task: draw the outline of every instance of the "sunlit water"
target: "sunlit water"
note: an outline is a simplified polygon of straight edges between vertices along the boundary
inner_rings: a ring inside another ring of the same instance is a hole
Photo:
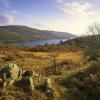
[[[19,45],[32,46],[42,45],[49,44],[47,45],[56,44],[60,43],[61,40],[63,42],[69,40],[67,39],[54,39],[50,40],[45,40],[37,41],[25,42],[19,42],[14,44]]]

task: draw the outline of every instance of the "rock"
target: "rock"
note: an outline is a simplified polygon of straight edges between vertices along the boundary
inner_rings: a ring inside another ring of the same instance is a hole
[[[23,88],[27,87],[33,91],[34,89],[33,79],[30,77],[23,77],[21,80],[21,84],[23,87]]]
[[[3,79],[7,78],[5,79],[10,79],[14,80],[21,76],[22,71],[21,70],[16,64],[8,64],[4,66],[5,67],[1,69],[1,75]]]
[[[9,80],[9,86],[12,86],[14,82],[14,80]]]
[[[0,77],[0,83],[3,81]]]
[[[4,87],[3,86],[3,79],[0,78],[0,88]]]
[[[37,79],[39,82],[41,80],[41,76],[34,71],[24,71],[22,77],[32,77],[33,79]]]
[[[7,84],[7,82],[5,81],[2,82],[2,87],[5,88],[6,88]]]
[[[5,80],[6,80],[6,73],[2,73],[2,79]]]
[[[49,78],[47,78],[44,84],[47,91],[50,89],[51,89],[51,79]]]
[[[49,78],[47,78],[46,82],[47,80],[47,87],[50,88],[51,88],[51,79]]]
[[[33,71],[24,71],[22,75],[22,77],[33,77]]]
[[[20,77],[22,73],[21,69],[15,64],[8,64],[6,65],[2,68],[0,72],[0,76],[2,80],[1,84],[0,82],[2,88],[9,86],[13,86],[12,85],[16,79]]]
[[[51,80],[50,78],[47,78],[45,82],[46,95],[51,98],[55,97],[54,96],[54,91],[52,87]]]
[[[41,81],[41,77],[39,77],[38,80],[39,83]]]
[[[30,83],[30,86],[31,90],[34,90],[33,79],[31,78],[29,79]]]
[[[5,80],[1,79],[0,80],[0,88],[4,88],[7,87],[7,82]]]

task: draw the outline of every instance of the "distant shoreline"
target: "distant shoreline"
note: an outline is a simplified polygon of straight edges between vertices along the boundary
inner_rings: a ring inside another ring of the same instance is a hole
[[[48,39],[50,40],[45,40],[31,41],[24,41],[26,42],[22,41],[24,42],[17,41],[19,42],[15,42],[3,43],[1,44],[6,44],[15,45],[22,46],[20,45],[29,46],[36,46],[41,45],[41,46],[45,45],[49,45],[56,44],[60,43],[61,40],[62,42],[66,41],[70,39]]]

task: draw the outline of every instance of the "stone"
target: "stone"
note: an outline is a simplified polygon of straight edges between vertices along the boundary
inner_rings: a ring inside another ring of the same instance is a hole
[[[50,88],[51,88],[51,79],[49,78],[47,78],[47,87]]]
[[[49,78],[47,78],[44,84],[46,89],[47,90],[51,89],[51,79]]]
[[[23,77],[21,80],[21,84],[23,87],[23,88],[27,87],[31,89],[33,92],[34,88],[33,79],[30,77]]]
[[[54,91],[52,87],[51,80],[50,78],[47,78],[45,82],[46,95],[49,97],[52,97],[53,99],[54,95]]]
[[[7,84],[7,82],[5,81],[2,82],[2,87],[5,88],[6,88]]]
[[[0,78],[0,88],[4,87],[3,86],[3,79]]]
[[[0,88],[6,88],[7,86],[7,82],[5,80],[1,79],[0,80]]]
[[[9,86],[12,86],[14,82],[14,80],[9,80]]]
[[[41,76],[37,73],[34,71],[24,71],[22,77],[32,77],[33,79],[37,79],[39,82],[41,80]]]
[[[2,79],[5,80],[6,80],[6,73],[2,73]]]
[[[33,77],[33,71],[24,71],[22,75],[22,77]]]
[[[2,78],[4,79],[7,78],[5,79],[10,79],[14,80],[21,76],[22,71],[21,70],[16,64],[8,64],[4,66],[1,70]]]

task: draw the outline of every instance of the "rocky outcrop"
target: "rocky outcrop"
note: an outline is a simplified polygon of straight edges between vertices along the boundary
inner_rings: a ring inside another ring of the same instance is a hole
[[[2,81],[0,81],[0,86],[4,88],[8,86],[11,86],[14,82],[15,80],[21,76],[22,72],[22,70],[15,64],[6,64],[0,71],[0,77]]]
[[[32,92],[34,89],[34,83],[33,85],[34,78],[33,80],[34,75],[34,71],[23,71],[21,82],[22,88],[23,88],[31,93],[29,94],[32,94]]]
[[[5,79],[9,79],[14,80],[21,76],[22,72],[22,70],[15,64],[8,64],[6,65],[2,68],[0,72],[1,76],[1,78]]]
[[[38,74],[34,71],[24,71],[22,75],[22,77],[30,77],[34,79],[37,79],[39,82],[41,79],[41,75]]]
[[[19,79],[20,86],[23,88],[27,88],[26,87],[30,90],[33,91],[34,89],[34,84],[33,83],[34,79],[36,79],[40,80],[40,75],[39,75],[34,71],[26,71],[28,70],[22,71],[20,68],[20,67],[15,64],[8,64],[4,66],[0,71],[0,87],[5,88],[9,86],[13,85],[14,82],[17,82],[15,81]]]
[[[23,77],[21,80],[22,87],[25,88],[29,88],[32,92],[34,89],[33,79],[30,77]]]
[[[6,88],[10,87],[10,89],[12,85],[19,88],[23,89],[24,92],[29,95],[33,95],[33,91],[38,87],[36,86],[35,86],[37,82],[38,82],[38,86],[41,82],[41,75],[40,75],[34,71],[26,71],[28,70],[22,71],[20,68],[20,67],[15,64],[8,64],[4,66],[0,71],[0,88]],[[42,82],[42,84],[46,93],[48,97],[52,97],[54,96],[54,92],[52,87],[52,83],[50,78],[47,78],[44,83],[43,79]],[[34,83],[35,81],[36,83]]]

